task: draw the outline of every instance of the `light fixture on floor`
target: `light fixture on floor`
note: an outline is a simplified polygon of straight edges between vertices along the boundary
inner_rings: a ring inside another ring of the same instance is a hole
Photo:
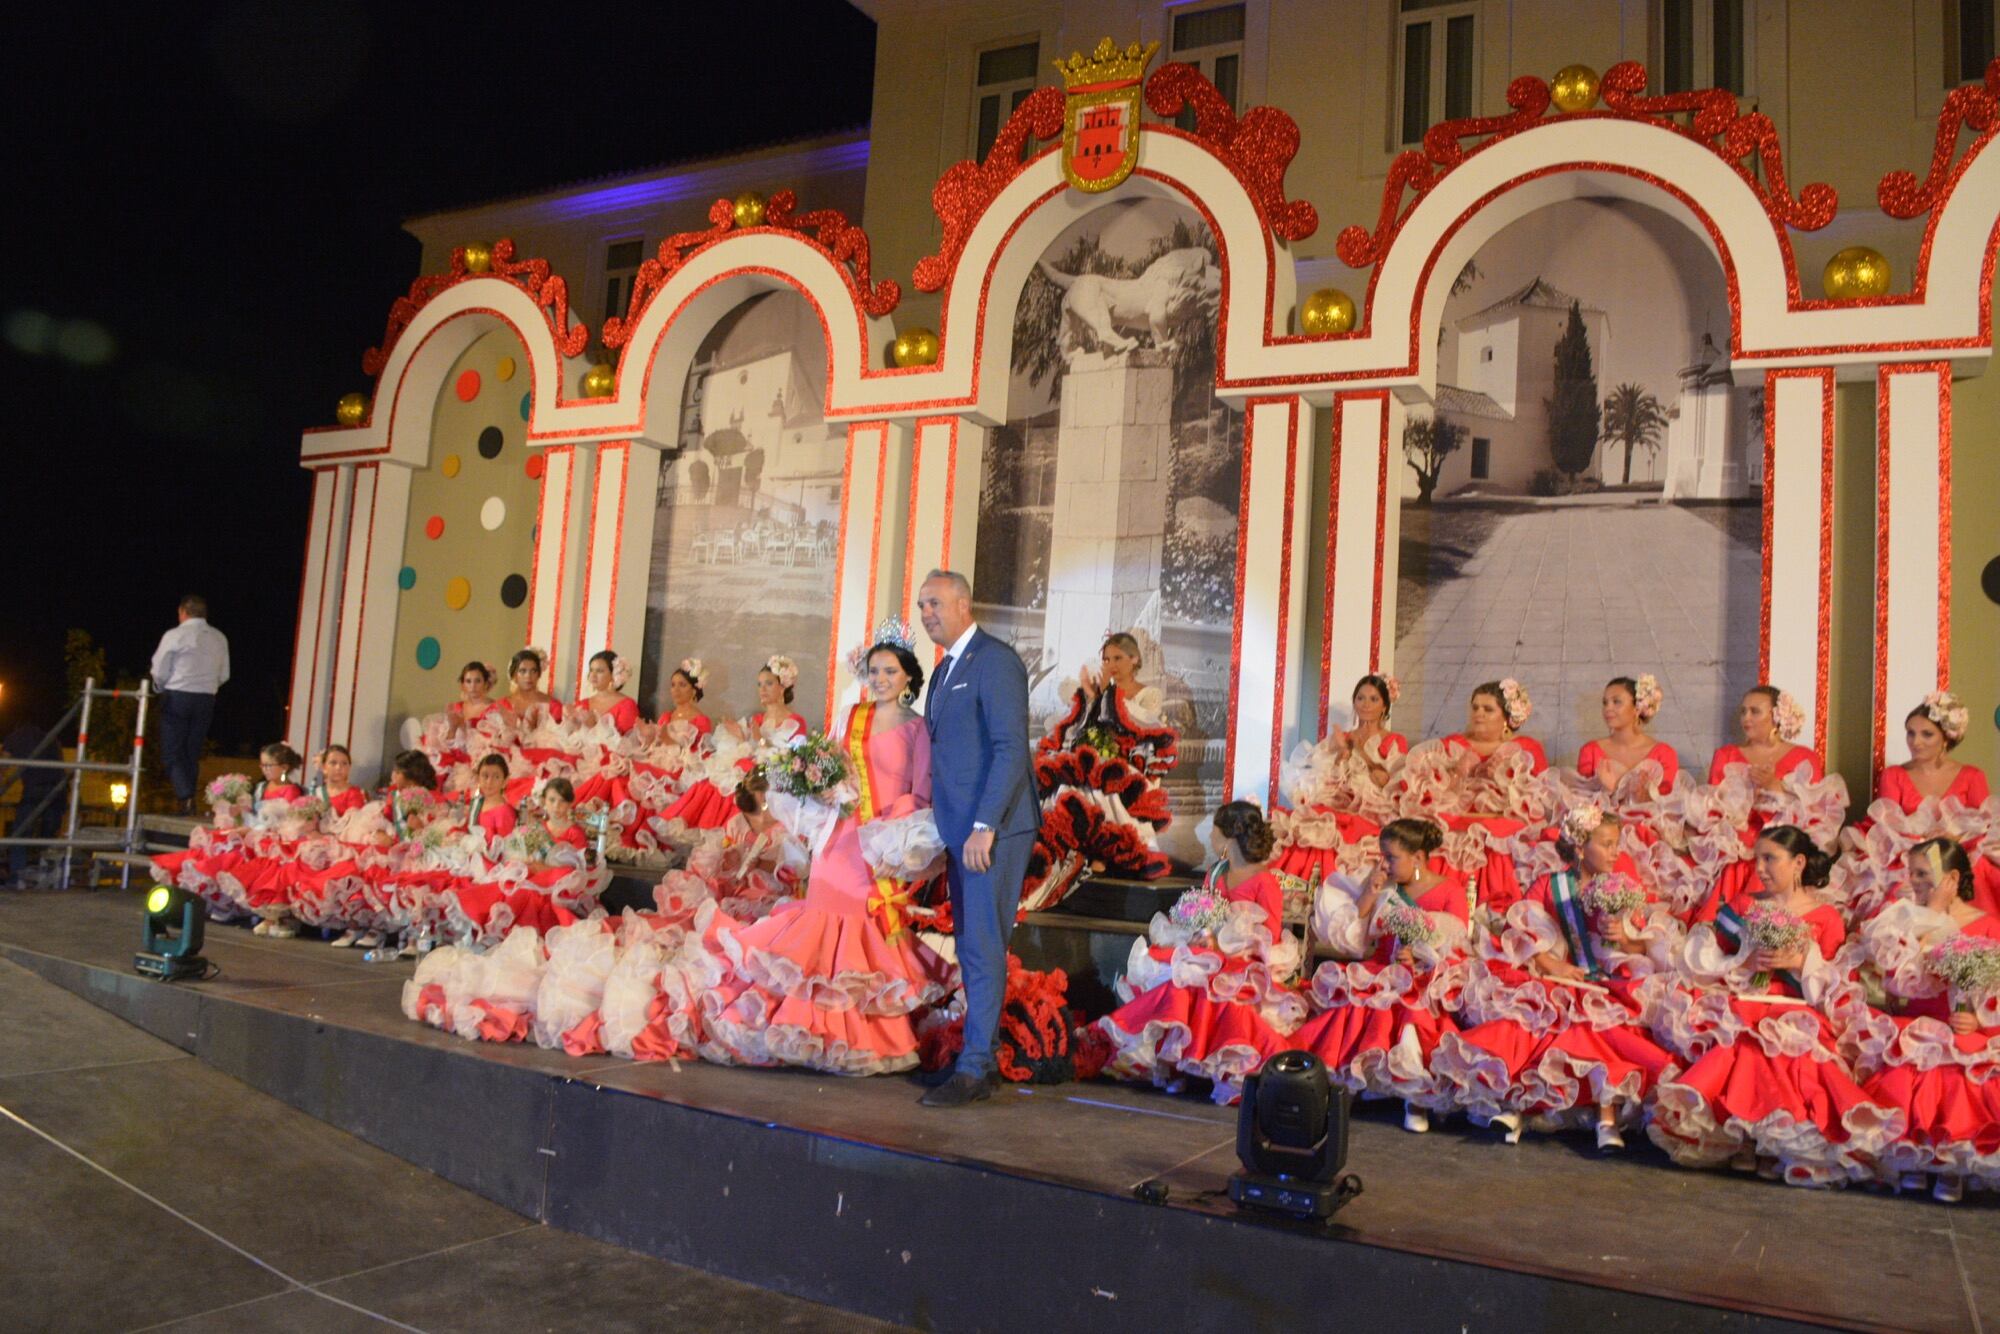
[[[206,923],[206,906],[198,897],[168,885],[157,885],[148,892],[144,902],[144,948],[135,955],[134,965],[139,974],[169,981],[206,975],[209,965],[201,955]]]
[[[1278,1212],[1302,1219],[1324,1219],[1362,1191],[1358,1176],[1341,1174],[1345,1163],[1350,1094],[1331,1085],[1324,1064],[1309,1052],[1293,1050],[1278,1053],[1244,1083],[1240,1104],[1237,1149],[1244,1170],[1229,1178],[1229,1197],[1241,1206]]]

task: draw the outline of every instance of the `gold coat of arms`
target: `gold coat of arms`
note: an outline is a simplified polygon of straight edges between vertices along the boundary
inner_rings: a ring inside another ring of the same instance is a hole
[[[1067,96],[1060,164],[1067,182],[1078,190],[1095,193],[1110,190],[1128,178],[1137,165],[1142,84],[1146,68],[1159,46],[1157,40],[1142,47],[1135,41],[1121,53],[1111,38],[1103,38],[1089,57],[1074,52],[1069,59],[1052,62],[1065,81]]]

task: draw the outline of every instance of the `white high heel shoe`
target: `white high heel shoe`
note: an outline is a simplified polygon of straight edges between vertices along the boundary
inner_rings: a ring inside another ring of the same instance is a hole
[[[1427,1133],[1431,1127],[1427,1112],[1415,1106],[1406,1105],[1403,1121],[1404,1130],[1417,1134]]]

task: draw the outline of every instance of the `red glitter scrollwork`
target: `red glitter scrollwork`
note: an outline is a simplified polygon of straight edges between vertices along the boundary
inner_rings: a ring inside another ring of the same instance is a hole
[[[447,272],[420,276],[412,284],[408,293],[391,304],[383,341],[363,354],[362,365],[365,374],[372,377],[381,375],[397,342],[426,304],[442,292],[467,280],[492,276],[508,282],[527,294],[542,310],[561,355],[572,357],[579,355],[588,343],[588,328],[580,322],[571,322],[566,280],[551,273],[548,261],[540,259],[514,260],[515,244],[509,237],[493,243],[489,273],[474,273],[467,265],[464,247],[453,250]]]
[[[1251,108],[1239,118],[1221,93],[1193,66],[1177,62],[1164,65],[1145,81],[1145,102],[1156,115],[1171,119],[1191,105],[1197,121],[1192,135],[1232,168],[1263,212],[1270,232],[1287,241],[1300,241],[1314,234],[1318,226],[1317,210],[1307,201],[1285,199],[1284,177],[1300,145],[1300,129],[1289,114],[1270,105]]]
[[[1062,132],[1066,96],[1062,89],[1047,85],[1029,94],[1008,118],[983,161],[962,160],[945,171],[932,191],[932,205],[944,229],[939,252],[920,260],[913,271],[913,283],[919,291],[934,292],[943,288],[963,251],[971,230],[990,203],[1021,170],[1023,151],[1032,135],[1034,139],[1051,140]]]
[[[1953,89],[1948,93],[1940,111],[1931,164],[1921,184],[1910,171],[1898,170],[1885,174],[1878,185],[1877,198],[1884,213],[1899,219],[1913,219],[1932,210],[1949,194],[1958,177],[1974,155],[1970,149],[1953,161],[1962,129],[1974,132],[1973,147],[1991,137],[2000,121],[2000,58],[1988,64],[1982,83]]]
[[[816,242],[838,263],[851,269],[860,305],[870,316],[885,316],[900,303],[901,287],[893,278],[871,282],[869,241],[864,231],[835,209],[819,209],[795,215],[796,198],[793,190],[775,192],[766,206],[764,227],[801,234],[810,229]]]
[[[725,235],[735,227],[732,200],[721,198],[712,203],[707,215],[710,225],[707,229],[676,233],[664,239],[653,256],[644,261],[636,274],[626,317],[608,317],[601,334],[606,349],[623,349],[648,303],[693,252]]]

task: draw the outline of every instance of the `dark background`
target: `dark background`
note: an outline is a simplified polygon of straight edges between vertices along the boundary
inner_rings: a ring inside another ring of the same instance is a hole
[[[7,586],[0,612],[0,733],[27,717],[51,724],[64,706],[63,639],[70,627],[89,631],[123,672],[142,673],[183,592],[202,591],[232,646],[233,680],[219,696],[214,739],[241,752],[281,735],[310,495],[296,452],[303,427],[330,424],[340,394],[370,387],[358,359],[380,337],[388,307],[416,275],[420,249],[399,222],[431,210],[867,122],[872,78],[873,23],[839,0],[757,0],[579,8],[545,5],[430,6],[363,3],[34,7],[10,14],[5,102],[9,253],[0,280],[0,381],[7,402],[0,524]]]

